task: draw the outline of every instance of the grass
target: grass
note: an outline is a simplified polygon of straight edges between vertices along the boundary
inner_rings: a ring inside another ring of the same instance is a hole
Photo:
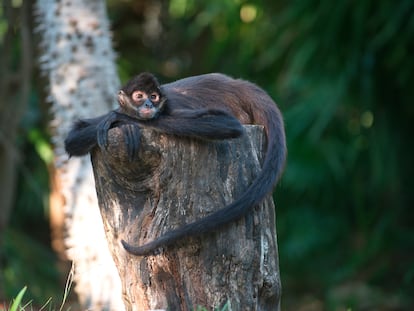
[[[33,309],[32,301],[26,302],[28,303],[23,304],[23,298],[25,293],[27,289],[27,285],[21,289],[17,295],[13,300],[9,308],[7,309],[0,309],[0,311],[28,311]],[[74,266],[73,263],[66,282],[62,301],[58,311],[63,311],[73,283],[74,271]],[[49,298],[40,308],[35,310],[41,311],[46,310],[52,310],[51,302],[53,298]],[[66,310],[70,310],[69,306]]]

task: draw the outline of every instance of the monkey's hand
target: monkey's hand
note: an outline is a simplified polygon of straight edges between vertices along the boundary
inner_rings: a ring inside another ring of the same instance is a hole
[[[124,138],[124,140],[127,146],[128,157],[130,161],[134,160],[137,156],[139,148],[140,142],[140,135],[141,137],[140,128],[136,124],[133,119],[125,115],[118,113],[115,111],[111,111],[97,125],[97,144],[101,149],[105,149],[108,143],[108,133],[109,129],[118,126],[121,128]]]
[[[131,162],[137,158],[140,145],[140,141],[141,133],[140,128],[136,125],[132,123],[128,123],[130,124],[124,124],[120,126],[121,129],[123,134],[126,145],[128,156],[128,157]]]
[[[105,149],[108,143],[108,136],[107,138],[108,131],[117,120],[118,122],[118,114],[114,111],[110,111],[97,125],[97,141],[98,145],[101,149]]]

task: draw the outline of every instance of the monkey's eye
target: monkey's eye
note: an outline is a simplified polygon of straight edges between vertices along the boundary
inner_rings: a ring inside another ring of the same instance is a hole
[[[151,101],[159,101],[159,94],[157,93],[152,93],[150,96]]]
[[[145,97],[145,93],[141,91],[135,91],[134,93],[133,91],[132,98],[134,100],[141,100]]]

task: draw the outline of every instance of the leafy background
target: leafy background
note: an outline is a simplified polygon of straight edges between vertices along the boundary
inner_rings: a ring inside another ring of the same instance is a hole
[[[205,1],[187,0],[155,1],[109,0],[108,9],[113,31],[114,46],[118,53],[118,68],[122,81],[141,71],[153,71],[163,83],[190,75],[216,71],[253,81],[269,92],[281,108],[285,117],[289,154],[285,175],[275,192],[280,265],[283,287],[282,310],[414,310],[414,241],[413,192],[414,52],[414,2],[410,0],[345,0],[331,1],[217,0]],[[50,144],[47,132],[48,111],[43,101],[45,84],[35,69],[27,110],[20,124],[18,139],[15,143],[20,153],[18,193],[1,250],[4,291],[0,297],[9,301],[26,284],[31,298],[40,304],[51,296],[59,297],[63,289],[60,264],[50,248],[48,216],[48,166],[50,159]],[[2,9],[0,13],[0,40],[4,37],[4,27],[11,27]],[[18,56],[22,48],[16,39],[14,47]]]

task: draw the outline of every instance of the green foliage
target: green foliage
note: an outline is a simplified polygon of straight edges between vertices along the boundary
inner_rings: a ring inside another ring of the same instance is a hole
[[[364,295],[359,295],[356,304],[346,303],[346,297],[336,298],[337,289],[357,281],[364,286],[355,286],[358,293],[373,292],[362,288],[374,288],[381,295],[392,292],[399,297],[408,297],[414,290],[413,272],[414,244],[412,225],[413,213],[409,208],[413,203],[413,147],[409,142],[413,133],[414,63],[411,56],[414,50],[414,2],[406,0],[396,2],[367,0],[359,1],[245,1],[217,0],[201,2],[186,0],[173,0],[161,10],[162,35],[156,39],[137,44],[145,35],[138,36],[128,29],[139,25],[133,11],[121,22],[114,17],[115,34],[119,35],[120,69],[126,77],[146,69],[155,72],[166,81],[188,75],[218,71],[257,82],[277,100],[285,117],[289,154],[286,172],[275,193],[280,259],[284,297],[289,305],[289,295],[308,296],[327,301],[324,307],[334,310],[338,307],[357,307],[363,305]],[[411,303],[396,297],[398,309]],[[380,309],[381,301],[373,299],[377,304],[371,307]],[[131,34],[130,41],[125,40],[124,33]],[[145,17],[140,29],[145,33]],[[292,309],[299,309],[298,304],[292,303]]]
[[[21,290],[13,301],[12,305],[10,307],[10,311],[17,311],[22,301],[24,295],[26,291],[27,287],[25,287],[21,289]]]
[[[25,294],[27,289],[27,285],[21,289],[17,295],[13,300],[9,308],[3,311],[14,311],[35,310],[31,301],[23,305],[23,297]],[[51,302],[52,302],[52,298],[50,298],[38,309],[36,309],[40,311],[45,310],[57,310],[61,311],[64,310],[64,306],[69,293],[70,287],[72,283],[72,277],[73,271],[71,271],[65,290],[63,300],[61,305],[59,309],[54,309]],[[70,308],[66,309],[70,311]],[[0,310],[0,311],[4,310],[2,309]]]
[[[60,296],[61,290],[56,284],[60,283],[60,276],[55,265],[56,259],[53,253],[47,247],[42,245],[31,237],[25,234],[15,230],[7,230],[4,234],[3,241],[4,261],[2,269],[2,276],[4,280],[5,291],[6,297],[11,297],[21,289],[22,285],[27,285],[26,297],[38,303],[45,301],[52,296],[54,302]]]

